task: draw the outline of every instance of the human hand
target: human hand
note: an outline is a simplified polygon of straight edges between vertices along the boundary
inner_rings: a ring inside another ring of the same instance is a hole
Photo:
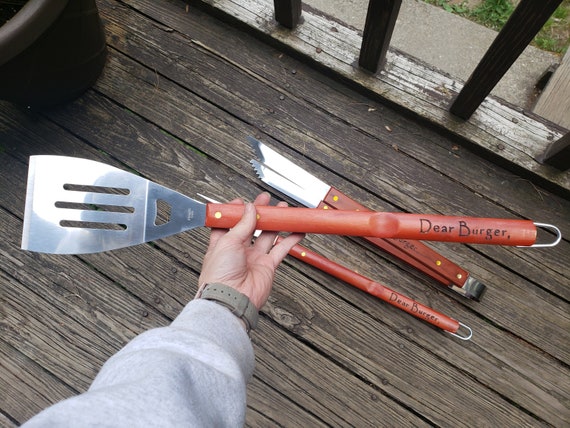
[[[255,306],[259,309],[264,305],[268,298],[271,290],[276,269],[292,247],[300,242],[303,238],[304,234],[295,233],[288,236],[278,244],[274,245],[278,232],[263,231],[258,238],[252,241],[257,219],[255,205],[269,205],[270,195],[265,192],[257,196],[254,203],[245,204],[243,218],[231,230],[221,229],[212,229],[209,246],[205,256],[199,281],[200,285],[211,283],[221,283],[233,288],[246,295]],[[229,203],[236,204],[244,204],[242,200],[237,199]],[[286,202],[280,202],[276,206],[287,206]]]

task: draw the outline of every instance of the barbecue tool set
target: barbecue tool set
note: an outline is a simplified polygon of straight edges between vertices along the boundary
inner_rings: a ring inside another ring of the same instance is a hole
[[[30,157],[21,249],[52,254],[84,254],[111,250],[152,241],[198,227],[231,228],[242,218],[243,206],[230,204],[202,203],[137,175],[97,161],[70,157],[42,155]],[[262,143],[250,138],[258,159],[251,161],[262,181],[311,208],[257,206],[257,228],[261,230],[360,236],[468,298],[480,299],[485,289],[484,285],[465,271],[420,242],[424,240],[533,247],[556,245],[562,237],[556,226],[522,220],[380,212],[371,211],[309,174]],[[471,330],[462,324],[308,250],[300,247],[290,254],[342,279],[350,278],[347,282],[382,299],[463,339],[471,338]],[[551,243],[537,243],[537,227],[553,231],[557,237]],[[159,207],[162,203],[170,209],[166,221],[159,219]],[[466,334],[457,334],[459,327],[464,327]]]

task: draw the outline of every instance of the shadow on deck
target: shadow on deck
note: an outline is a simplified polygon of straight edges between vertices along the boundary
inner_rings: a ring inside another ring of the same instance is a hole
[[[225,201],[238,195],[250,200],[265,187],[248,164],[253,155],[245,137],[254,135],[320,178],[373,209],[487,217],[527,218],[559,226],[564,236],[570,236],[570,201],[486,160],[439,132],[355,91],[298,60],[182,2],[100,0],[98,4],[105,23],[110,53],[107,66],[95,87],[73,103],[49,112],[36,114],[0,102],[0,185],[2,324],[2,373],[0,383],[3,424],[19,424],[51,403],[85,390],[103,362],[135,335],[147,329],[167,324],[193,295],[209,231],[200,229],[152,243],[106,253],[78,256],[54,256],[20,251],[28,156],[36,154],[55,154],[89,158],[125,168],[193,197],[198,192]],[[257,361],[255,376],[249,386],[247,426],[564,426],[570,419],[570,291],[569,286],[570,244],[566,239],[553,249],[533,249],[437,243],[429,245],[489,286],[482,302],[469,301],[360,239],[310,235],[304,245],[472,327],[473,340],[462,342],[340,281],[289,257],[279,269],[273,292],[253,337]]]

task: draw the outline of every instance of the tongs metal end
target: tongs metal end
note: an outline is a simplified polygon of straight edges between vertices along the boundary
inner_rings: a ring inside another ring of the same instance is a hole
[[[472,329],[466,325],[460,322],[458,322],[460,326],[460,328],[455,333],[448,331],[446,331],[447,333],[460,339],[466,341],[470,340],[473,334]],[[465,330],[461,333],[458,333],[462,330]]]
[[[451,289],[457,292],[463,296],[467,298],[472,299],[479,302],[482,298],[485,293],[487,288],[486,285],[469,275],[462,288],[455,285],[451,285]]]
[[[540,227],[544,229],[550,230],[556,234],[556,237],[554,241],[550,243],[536,243],[530,246],[532,248],[547,247],[551,247],[555,246],[560,242],[562,238],[562,234],[559,228],[555,226],[550,224],[540,223],[534,222],[536,223],[532,223],[537,227]]]

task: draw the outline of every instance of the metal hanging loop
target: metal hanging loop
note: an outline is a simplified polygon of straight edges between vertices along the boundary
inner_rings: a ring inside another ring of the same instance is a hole
[[[530,247],[534,248],[543,247],[551,247],[555,246],[560,242],[562,238],[562,234],[559,228],[553,225],[549,224],[541,223],[535,223],[537,222],[533,223],[536,227],[541,227],[545,229],[548,229],[552,231],[556,234],[556,238],[552,243],[536,244],[531,245]]]
[[[470,340],[473,334],[472,329],[466,325],[460,322],[459,321],[460,329],[455,333],[447,331],[446,332],[453,336],[457,337],[461,340],[467,341]],[[462,327],[465,331],[466,330],[464,334],[459,334],[459,332]]]

